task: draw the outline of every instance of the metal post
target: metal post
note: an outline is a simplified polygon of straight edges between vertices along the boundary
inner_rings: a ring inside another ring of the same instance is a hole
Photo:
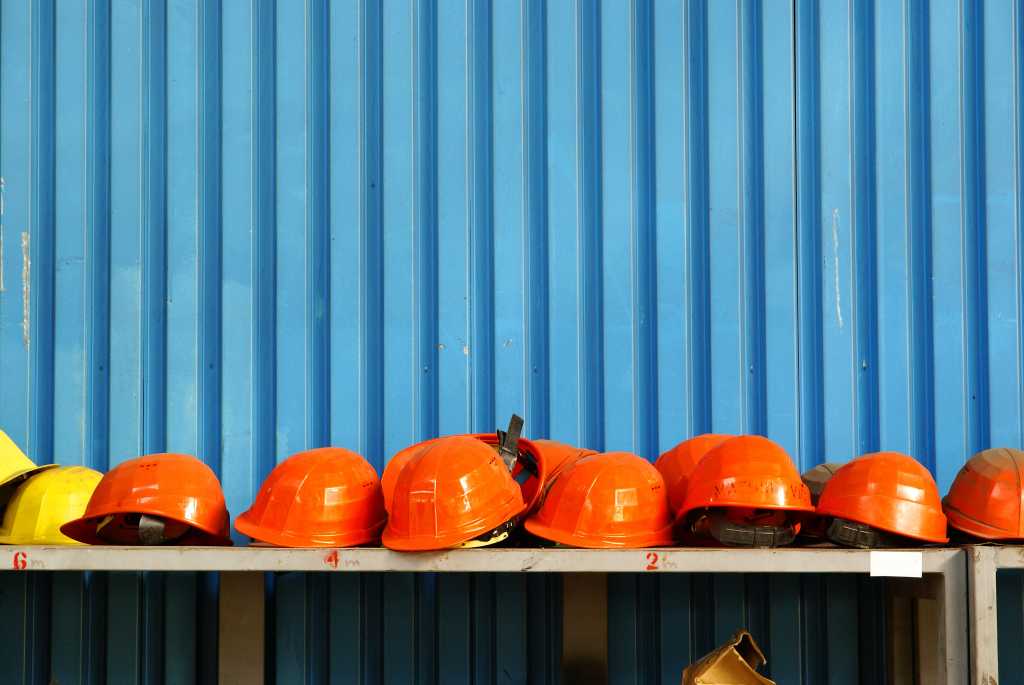
[[[941,585],[937,594],[939,613],[936,628],[940,634],[936,641],[940,645],[938,682],[955,683],[967,683],[969,675],[968,668],[968,614],[964,599],[967,594],[967,566],[962,554],[946,560],[944,571],[934,582]]]
[[[971,680],[972,685],[996,685],[999,681],[998,662],[997,607],[997,562],[998,548],[989,546],[970,546],[966,548],[969,568],[969,601],[971,636],[970,662]]]

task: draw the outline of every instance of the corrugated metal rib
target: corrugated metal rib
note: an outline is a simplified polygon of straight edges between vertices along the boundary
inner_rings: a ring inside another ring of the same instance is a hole
[[[522,17],[523,103],[524,188],[525,222],[523,257],[525,274],[523,289],[526,306],[525,325],[526,415],[530,417],[531,429],[541,435],[550,434],[549,373],[549,285],[548,266],[549,260],[548,227],[549,209],[548,196],[549,134],[548,69],[565,68],[571,61],[552,62],[548,56],[548,42],[557,39],[550,35],[547,27],[549,7],[538,0],[524,0]],[[564,43],[558,41],[551,47],[556,50],[564,49]],[[557,94],[565,98],[565,92]]]
[[[686,318],[688,365],[686,376],[690,411],[687,433],[698,434],[711,431],[711,403],[706,400],[711,397],[710,356],[710,298],[708,290],[709,250],[708,221],[708,156],[707,61],[707,4],[702,1],[684,4],[683,30],[686,38],[684,86],[687,106],[684,119],[686,160],[683,170],[686,178],[684,202],[688,212],[684,229],[687,287],[683,294],[688,309]]]
[[[414,206],[415,261],[414,294],[417,344],[415,362],[414,404],[417,413],[415,431],[416,439],[422,440],[438,435],[438,352],[437,348],[438,332],[438,276],[439,260],[437,240],[437,55],[437,25],[436,6],[429,2],[415,2],[415,61],[414,102],[415,119],[414,140],[415,173]]]
[[[755,2],[740,6],[738,38],[740,56],[739,75],[742,109],[741,113],[740,176],[739,211],[743,228],[740,259],[743,273],[743,305],[742,336],[745,340],[741,368],[744,379],[743,431],[761,434],[767,433],[766,400],[765,272],[764,200],[763,99],[763,80],[760,69],[763,62],[761,6]]]
[[[990,444],[1020,445],[1024,428],[1021,177],[1024,4],[1021,0],[845,3],[680,2],[570,3],[305,2],[198,3],[192,0],[33,2],[0,4],[0,424],[37,459],[107,468],[145,450],[194,451],[220,474],[232,514],[243,512],[268,470],[293,451],[330,443],[357,448],[379,468],[402,445],[443,433],[491,429],[514,411],[526,414],[528,433],[654,456],[685,436],[704,431],[768,433],[806,466],[879,448],[910,451],[930,467],[944,490],[969,452]],[[268,668],[281,682],[556,681],[561,640],[559,577],[282,575],[268,580]],[[610,578],[610,657],[614,682],[675,682],[681,666],[744,624],[768,647],[771,674],[784,683],[865,682],[884,664],[882,588],[868,579],[696,576]],[[0,614],[16,617],[0,656],[25,681],[204,681],[216,669],[216,575],[0,574]],[[999,612],[1008,645],[1024,632],[1014,610]],[[1005,607],[1021,606],[1021,583],[1000,578]]]

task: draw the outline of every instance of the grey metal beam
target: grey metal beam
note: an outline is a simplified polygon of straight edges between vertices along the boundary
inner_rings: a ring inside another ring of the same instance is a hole
[[[828,548],[738,549],[675,548],[631,550],[540,549],[466,549],[418,553],[402,553],[380,548],[326,549],[299,549],[256,547],[221,548],[211,547],[28,547],[8,547],[6,564],[0,559],[0,569],[26,571],[101,570],[189,571],[470,572],[717,573],[870,573],[872,551]],[[958,549],[910,550],[922,555],[923,573],[945,573],[955,559],[962,565],[963,553]]]

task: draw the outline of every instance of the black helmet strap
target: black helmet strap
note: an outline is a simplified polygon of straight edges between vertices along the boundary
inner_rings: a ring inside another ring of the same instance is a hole
[[[906,541],[899,536],[880,531],[868,525],[840,518],[834,518],[829,525],[827,532],[828,538],[838,544],[849,547],[864,548],[878,548],[906,546]]]
[[[524,420],[517,415],[513,414],[510,420],[507,431],[498,430],[497,433],[499,454],[511,473],[520,457],[518,446],[518,442],[524,425]]]
[[[712,512],[707,515],[711,534],[715,539],[724,544],[737,547],[776,547],[790,544],[796,538],[796,527],[792,524],[785,526],[764,526],[743,524],[732,521],[722,512]]]

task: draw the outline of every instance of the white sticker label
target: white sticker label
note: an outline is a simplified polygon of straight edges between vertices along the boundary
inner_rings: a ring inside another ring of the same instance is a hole
[[[923,570],[923,556],[921,552],[890,551],[870,551],[870,575],[874,577],[896,577],[921,578]]]

